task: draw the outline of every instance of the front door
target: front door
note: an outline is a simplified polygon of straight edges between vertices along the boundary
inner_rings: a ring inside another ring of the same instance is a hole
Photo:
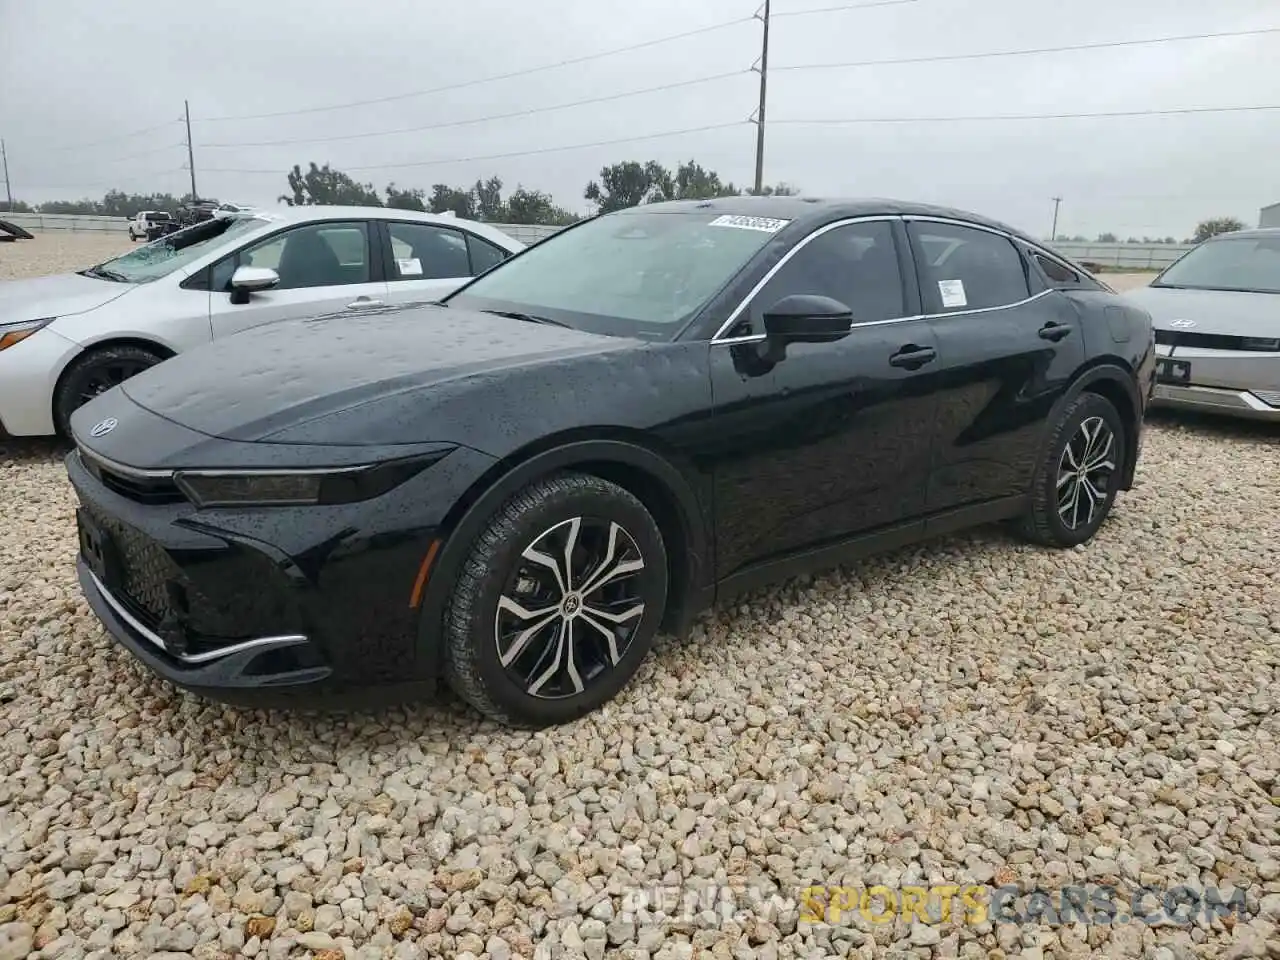
[[[908,318],[919,313],[914,282],[910,281],[900,222],[882,219],[850,222],[821,230],[793,255],[754,298],[742,324],[731,331],[737,342],[710,344],[710,368],[715,401],[718,442],[711,456],[715,491],[717,574],[720,579],[790,552],[885,528],[918,516],[923,511],[935,406],[937,344],[928,321]],[[759,342],[740,339],[763,333],[762,313],[779,300],[793,294],[825,295],[849,305],[855,319],[851,333],[838,343],[789,345],[785,359],[762,373],[753,360]]]
[[[213,337],[226,336],[263,324],[348,310],[354,313],[385,304],[388,290],[374,257],[369,225],[364,221],[330,221],[302,225],[282,231],[239,250],[213,266],[210,295],[210,320]],[[268,267],[280,275],[280,283],[273,289],[252,293],[246,303],[232,303],[230,295],[230,280],[238,266]]]
[[[1045,439],[1050,409],[1072,382],[1085,356],[1077,312],[1067,297],[1053,290],[1020,248],[1001,233],[949,223],[915,219],[908,226],[924,307],[937,340],[944,384],[939,399],[934,440],[935,459],[926,504],[930,512],[1022,495],[1029,490]]]

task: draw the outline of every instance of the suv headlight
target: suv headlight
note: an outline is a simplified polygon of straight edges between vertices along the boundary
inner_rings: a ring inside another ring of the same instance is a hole
[[[56,317],[49,317],[39,319],[14,323],[0,323],[0,351],[7,349],[27,338],[53,321]]]
[[[198,508],[227,507],[255,507],[344,504],[373,498],[382,495],[445,457],[449,450],[356,467],[282,470],[184,470],[175,472],[173,479],[180,491]]]

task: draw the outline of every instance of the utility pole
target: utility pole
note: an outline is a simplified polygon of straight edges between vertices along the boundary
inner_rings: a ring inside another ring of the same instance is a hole
[[[755,166],[754,191],[759,196],[763,190],[763,175],[766,111],[768,56],[770,20],[770,0],[764,0],[762,11],[756,13],[756,17],[762,20],[763,27],[762,42],[762,49],[759,65],[760,82],[759,89],[759,103],[756,117],[757,135]]]
[[[196,181],[190,121],[189,101],[184,100],[186,133],[190,178],[192,202],[194,203],[199,199],[196,186]]]
[[[7,154],[4,140],[0,138],[0,159],[3,163],[3,167],[8,205],[7,210],[13,213],[13,198],[7,163]]]
[[[1053,223],[1051,231],[1050,242],[1056,241],[1059,206],[1062,199],[1061,197],[1053,197],[1054,205]]]

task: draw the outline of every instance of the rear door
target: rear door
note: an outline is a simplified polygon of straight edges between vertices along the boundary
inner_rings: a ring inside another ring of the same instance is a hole
[[[1049,411],[1074,379],[1085,355],[1077,311],[1068,298],[1051,289],[1039,269],[1013,240],[1001,232],[955,222],[909,217],[908,230],[926,315],[937,341],[943,378],[934,433],[935,460],[926,501],[929,512],[1021,495],[1028,491],[1047,432]]]
[[[225,336],[267,323],[346,310],[355,312],[385,304],[388,286],[382,275],[382,263],[375,253],[370,222],[359,219],[302,224],[253,242],[213,266],[210,299],[210,318],[213,337]],[[280,276],[280,284],[272,289],[251,294],[247,303],[232,303],[230,280],[239,265],[273,268]]]
[[[388,295],[390,302],[397,303],[439,299],[506,258],[506,251],[464,230],[424,222],[387,220],[378,224],[387,266]]]

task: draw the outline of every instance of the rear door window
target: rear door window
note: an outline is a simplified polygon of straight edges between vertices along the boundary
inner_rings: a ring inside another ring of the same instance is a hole
[[[908,226],[921,284],[921,290],[926,312],[939,314],[968,310],[997,308],[1024,300],[1030,295],[1026,266],[1020,253],[1011,241],[1001,235],[977,228],[913,220]]]

